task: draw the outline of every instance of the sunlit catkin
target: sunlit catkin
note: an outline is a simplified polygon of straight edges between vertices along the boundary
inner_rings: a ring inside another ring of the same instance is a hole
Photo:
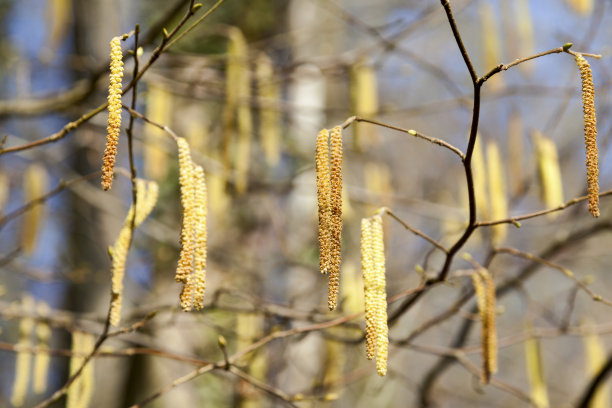
[[[483,41],[483,63],[485,70],[489,70],[501,63],[502,48],[499,30],[499,24],[497,20],[495,11],[490,3],[483,2],[479,4],[479,10],[481,25],[481,37]],[[498,88],[503,85],[503,76],[497,75],[487,82],[494,88]]]
[[[524,149],[524,138],[522,118],[518,110],[513,110],[508,120],[507,133],[508,167],[508,171],[510,184],[510,191],[512,195],[519,195],[523,192],[524,166],[525,166],[524,161],[525,154]]]
[[[280,110],[274,105],[281,99],[280,88],[277,79],[274,74],[274,68],[271,60],[266,54],[261,53],[257,59],[256,63],[257,87],[257,97],[260,104],[259,125],[259,132],[261,141],[261,145],[266,161],[269,166],[274,166],[279,162],[281,149],[281,139],[282,131]]]
[[[194,174],[193,165],[191,159],[189,146],[186,140],[182,138],[177,138],[178,149],[179,171],[179,180],[181,196],[181,203],[183,212],[183,216],[181,232],[181,248],[175,278],[177,282],[187,283],[189,276],[193,273],[194,241],[194,223],[195,219],[194,190]]]
[[[118,139],[120,131],[122,106],[121,102],[122,90],[123,64],[122,58],[123,58],[120,41],[122,37],[114,37],[111,41],[110,45],[111,51],[110,56],[111,60],[110,67],[110,82],[108,96],[108,120],[106,145],[103,159],[102,176],[102,186],[104,190],[110,190],[112,183],[114,174],[114,168],[117,152]]]
[[[149,182],[137,178],[136,183],[137,194],[136,207],[136,211],[134,216],[134,205],[131,206],[122,228],[115,242],[109,251],[112,257],[111,274],[111,289],[110,324],[113,326],[118,326],[120,321],[123,293],[123,281],[125,273],[125,267],[128,253],[133,233],[133,229],[140,225],[153,209],[157,201],[158,193],[158,186],[156,182]]]
[[[318,217],[318,233],[320,254],[319,261],[321,273],[326,274],[329,269],[331,246],[330,226],[331,222],[331,209],[330,196],[331,192],[329,162],[329,133],[327,129],[322,129],[318,135],[316,143],[316,160],[315,165],[316,169],[317,183]]]
[[[33,376],[33,391],[37,394],[44,393],[47,389],[47,380],[49,372],[50,361],[49,348],[49,344],[51,337],[51,328],[47,322],[43,321],[40,321],[36,323],[35,331],[37,340],[37,348],[40,350],[35,354]],[[49,307],[47,303],[42,302],[37,305],[37,312],[41,317],[45,317],[49,315]]]
[[[245,37],[237,27],[228,27],[228,39],[226,77],[226,99],[223,114],[223,130],[224,134],[222,144],[223,161],[226,169],[234,168],[236,172],[236,180],[235,184],[237,192],[241,193],[246,190],[250,157],[250,150],[252,131],[252,120],[250,106],[250,72],[248,62],[248,47]],[[233,135],[238,129],[239,137],[234,156],[232,151]]]
[[[377,328],[376,321],[377,315],[376,311],[377,307],[375,287],[375,272],[373,260],[372,229],[372,218],[364,218],[361,222],[361,263],[363,276],[364,288],[366,331],[366,355],[368,359],[373,359],[376,354]]]
[[[204,295],[206,284],[207,239],[207,191],[204,171],[201,166],[195,166],[195,174],[194,178],[195,188],[194,196],[195,212],[195,232],[194,277],[194,296],[193,305],[196,310],[202,309],[204,305]]]
[[[329,283],[328,304],[329,310],[335,310],[337,303],[341,257],[342,208],[342,166],[343,158],[342,135],[342,130],[340,126],[336,126],[332,130],[330,137],[330,149],[331,153],[330,164],[330,206],[331,210],[330,225],[331,245],[329,265]]]
[[[604,344],[599,336],[594,332],[593,332],[583,337],[583,345],[586,356],[586,378],[594,378],[601,372],[606,361],[606,350]],[[599,387],[595,393],[589,408],[605,408],[610,407],[610,400],[609,389],[606,387]]]
[[[375,277],[376,315],[377,334],[376,347],[376,363],[377,371],[380,376],[386,375],[387,370],[388,348],[387,298],[386,293],[386,274],[384,248],[384,242],[383,223],[381,215],[377,214],[372,219],[372,257]]]
[[[31,352],[25,350],[32,346],[30,337],[34,326],[34,320],[29,317],[23,317],[19,324],[19,340],[17,344],[17,351],[15,367],[15,376],[11,396],[11,405],[19,407],[24,404],[31,375],[31,366],[32,356]],[[27,295],[23,300],[23,311],[31,314],[34,310],[34,299]]]
[[[584,125],[586,156],[587,180],[588,188],[589,210],[594,217],[599,217],[600,213],[599,208],[598,159],[597,136],[597,130],[595,104],[594,100],[595,94],[591,68],[588,62],[580,54],[576,54],[575,59],[580,71],[582,83],[582,96],[584,116]]]
[[[379,109],[378,100],[378,88],[376,71],[373,66],[363,59],[358,61],[351,67],[350,76],[350,86],[351,108],[352,113],[357,116],[367,118],[373,118],[377,113]],[[352,125],[354,132],[354,143],[358,150],[371,144],[376,135],[376,127],[366,124],[357,122]]]
[[[67,392],[66,408],[83,408],[89,406],[93,392],[94,359],[92,357],[82,371],[80,375],[70,386]],[[93,334],[76,331],[72,335],[72,345],[71,349],[72,355],[69,366],[69,372],[70,376],[74,375],[81,367],[85,360],[85,356],[91,352],[94,346],[95,340]]]
[[[21,233],[21,245],[25,254],[30,254],[35,250],[37,238],[43,226],[44,214],[44,203],[36,203],[24,215]],[[24,175],[23,184],[23,192],[26,203],[29,203],[43,196],[45,192],[48,188],[49,182],[46,170],[41,165],[34,163],[27,168]]]
[[[539,179],[541,199],[548,209],[556,207],[564,203],[561,173],[557,151],[554,141],[544,136],[538,131],[533,131],[532,136],[535,150]],[[554,218],[557,213],[551,213],[548,218]]]
[[[477,211],[479,218],[486,219],[490,217],[487,189],[486,165],[483,152],[482,145],[480,141],[481,136],[478,134],[474,148],[471,165],[472,169],[475,199]]]
[[[507,205],[506,186],[505,175],[502,168],[503,162],[497,144],[490,142],[487,146],[487,160],[491,215],[492,220],[498,220],[506,218],[508,214]],[[507,234],[507,223],[492,226],[492,243],[496,245],[500,244],[505,238]]]
[[[472,274],[472,278],[477,300],[478,307],[481,324],[481,338],[483,366],[482,380],[485,384],[489,382],[491,374],[497,372],[497,343],[495,305],[495,287],[491,276],[486,269],[480,268]]]
[[[534,36],[533,21],[530,9],[530,0],[510,0],[514,3],[515,11],[513,21],[516,25],[518,47],[519,55],[522,56],[533,55],[535,47],[534,44]],[[535,64],[530,63],[519,64],[519,69],[526,74],[531,74],[534,70]],[[511,41],[516,41],[516,39],[511,39]]]
[[[549,402],[546,383],[539,344],[538,340],[530,337],[524,342],[526,365],[528,378],[531,390],[531,398],[534,404],[538,408],[549,408]]]
[[[163,143],[167,138],[165,131],[155,126],[145,127],[146,135],[146,142],[143,146],[144,173],[147,178],[158,180],[163,180],[167,175],[169,167],[168,164],[168,155]],[[168,126],[172,126],[173,109],[176,104],[175,99],[170,91],[158,83],[152,81],[147,83],[147,90],[145,95],[146,109],[146,114],[149,119],[161,125]]]

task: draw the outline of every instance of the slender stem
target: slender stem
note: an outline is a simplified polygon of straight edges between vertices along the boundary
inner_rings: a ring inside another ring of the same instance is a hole
[[[448,0],[441,0],[441,3],[445,11],[455,39],[459,48],[461,54],[464,60],[466,66],[468,70],[473,83],[475,84],[478,80],[478,76],[474,67],[471,61],[468,53],[464,45],[455,20],[452,11],[450,4]]]
[[[463,152],[458,148],[443,140],[423,134],[413,129],[407,129],[396,126],[378,121],[355,116],[350,116],[341,126],[345,129],[354,122],[361,122],[368,123],[382,127],[405,133],[443,147],[451,151],[457,155],[463,160],[464,156]]]

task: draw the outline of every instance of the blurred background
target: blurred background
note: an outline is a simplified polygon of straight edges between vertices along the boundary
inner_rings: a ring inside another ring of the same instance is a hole
[[[224,359],[217,338],[224,336],[230,356],[270,333],[304,327],[364,310],[359,247],[360,221],[385,205],[406,223],[450,248],[462,233],[468,219],[466,183],[460,160],[448,150],[391,129],[356,121],[344,131],[343,259],[339,309],[326,311],[327,280],[318,270],[317,209],[314,158],[315,135],[356,115],[445,140],[465,152],[472,111],[473,86],[439,1],[226,0],[207,18],[160,56],[138,82],[136,111],[189,140],[194,161],[205,168],[208,186],[208,265],[205,309],[185,314],[178,305],[180,287],[173,279],[180,246],[181,213],[176,145],[166,132],[137,119],[133,128],[137,175],[160,183],[160,198],[152,215],[135,231],[124,284],[123,324],[128,326],[156,312],[139,330],[108,339],[91,366],[94,385],[81,403],[93,407],[121,407],[137,403],[205,363]],[[593,301],[585,285],[604,298],[612,298],[610,236],[612,212],[607,197],[601,199],[601,218],[592,219],[584,201],[555,214],[522,221],[520,228],[480,228],[463,250],[491,271],[498,288],[499,371],[490,385],[480,385],[480,330],[469,278],[470,263],[456,257],[448,284],[435,286],[405,311],[400,307],[423,278],[438,273],[444,254],[391,218],[385,217],[387,289],[391,304],[389,373],[382,379],[364,353],[362,316],[319,330],[290,335],[265,344],[235,363],[250,377],[244,378],[216,368],[158,397],[149,406],[319,407],[414,406],[463,407],[576,406],[611,348],[608,304]],[[35,406],[63,385],[76,362],[70,351],[81,334],[100,335],[110,300],[110,262],[108,250],[118,235],[132,199],[125,131],[120,137],[117,175],[111,192],[100,189],[99,174],[106,136],[107,114],[103,111],[53,142],[0,153],[0,406]],[[170,32],[189,9],[189,1],[43,0],[0,0],[0,131],[4,150],[50,137],[106,101],[110,39],[140,26],[141,65],[151,58],[166,29]],[[572,56],[562,53],[538,58],[498,74],[483,86],[478,152],[474,165],[479,220],[486,221],[551,208],[587,193],[580,75]],[[605,0],[452,0],[451,4],[466,47],[479,76],[498,65],[572,42],[573,51],[600,54],[602,59],[589,58],[595,83],[602,193],[610,184],[612,6]],[[134,36],[121,43],[126,57],[124,86],[132,79]],[[559,268],[494,250],[505,246],[549,260]],[[495,213],[493,191],[502,191],[508,214]],[[246,88],[226,75],[233,62],[246,80]],[[595,403],[609,407],[606,382]],[[214,4],[208,0],[186,26]],[[68,397],[52,406],[75,404]],[[50,367],[38,359],[50,353]],[[23,206],[43,196],[36,206]]]

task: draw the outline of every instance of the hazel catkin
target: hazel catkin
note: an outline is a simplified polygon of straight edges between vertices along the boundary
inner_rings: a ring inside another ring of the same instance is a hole
[[[594,99],[595,95],[591,67],[585,58],[580,54],[576,54],[575,59],[580,71],[582,83],[582,95],[584,118],[584,131],[585,137],[586,159],[587,177],[589,208],[590,213],[595,217],[599,217],[600,213],[599,208],[598,162],[597,131],[596,115]]]
[[[112,184],[114,168],[117,152],[118,139],[120,131],[122,106],[121,102],[122,90],[123,64],[123,58],[120,41],[122,37],[114,37],[110,43],[111,52],[110,55],[111,60],[110,67],[110,82],[108,96],[108,120],[106,145],[103,159],[102,176],[102,186],[104,190],[109,190]]]

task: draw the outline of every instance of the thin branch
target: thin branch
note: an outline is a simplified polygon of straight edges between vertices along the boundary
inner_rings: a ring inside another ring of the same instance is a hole
[[[291,400],[292,398],[281,390],[278,389],[266,383],[261,381],[232,365],[229,369],[229,371],[248,383],[257,388],[280,400],[288,406],[296,408],[298,407]]]
[[[590,296],[593,300],[598,301],[609,306],[612,306],[612,302],[595,293],[583,282],[576,278],[571,270],[555,263],[526,252],[521,251],[514,248],[505,247],[501,248],[495,248],[495,252],[500,253],[504,253],[523,258],[552,268],[558,270],[573,281],[576,285]]]
[[[510,224],[514,224],[520,227],[519,221],[538,217],[544,215],[560,211],[566,208],[574,205],[581,202],[588,200],[588,196],[580,196],[582,197],[577,197],[565,203],[553,208],[545,210],[542,210],[520,216],[512,217],[500,220],[490,221],[482,221],[477,223],[476,227],[481,227],[490,226],[507,223]],[[612,190],[607,190],[599,194],[599,197],[604,197],[612,195]]]
[[[27,212],[37,205],[43,204],[48,200],[66,189],[79,182],[91,179],[100,176],[100,170],[87,175],[75,178],[68,181],[60,181],[56,187],[44,194],[32,200],[20,207],[7,214],[0,217],[0,230],[5,227],[7,223]]]
[[[422,238],[443,252],[448,254],[448,250],[438,242],[421,231],[417,229],[412,227],[409,225],[393,212],[393,211],[386,207],[384,207],[384,212],[394,219],[405,228],[409,231],[418,236]]]
[[[367,119],[355,116],[351,116],[341,125],[344,129],[354,122],[361,122],[368,123],[379,126],[405,133],[418,138],[425,140],[429,142],[443,147],[451,151],[457,155],[462,159],[464,158],[463,152],[458,148],[443,140],[425,135],[412,129],[407,129],[370,119]]]

